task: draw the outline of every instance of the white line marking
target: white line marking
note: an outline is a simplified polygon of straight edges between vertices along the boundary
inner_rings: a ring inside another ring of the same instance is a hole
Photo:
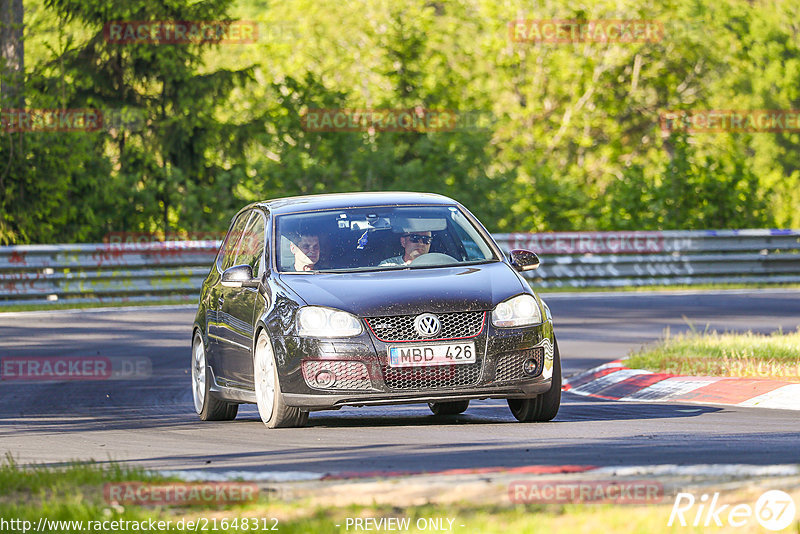
[[[621,401],[661,401],[668,400],[716,382],[721,379],[717,377],[697,378],[686,379],[684,376],[677,378],[668,378],[622,398]]]
[[[742,464],[700,464],[690,465],[662,464],[660,465],[611,466],[592,469],[589,473],[610,476],[721,476],[745,477],[768,476],[800,476],[800,466],[791,464],[762,465]],[[324,477],[326,473],[319,473],[300,471],[274,472],[236,471],[213,472],[195,471],[165,470],[154,472],[161,475],[180,478],[185,481],[201,481],[218,482],[238,480],[287,483],[318,480]],[[392,479],[414,477],[415,475],[386,477]],[[447,477],[454,475],[437,475]]]
[[[155,471],[155,473],[162,476],[179,478],[185,481],[202,481],[219,482],[235,480],[275,482],[296,482],[303,481],[318,480],[324,477],[327,473],[321,473],[301,471],[285,471],[287,472],[273,471],[260,472],[254,471],[226,471],[222,472],[167,470]]]
[[[770,408],[800,410],[800,384],[791,384],[776,389],[770,392],[749,399],[738,404],[740,406]]]
[[[579,380],[584,377],[605,369],[619,367],[624,367],[623,362],[610,362],[590,369],[585,371],[581,371],[576,374],[569,376],[565,381],[566,384],[569,384],[570,382]]]
[[[644,475],[665,476],[727,476],[744,477],[767,476],[795,476],[800,474],[800,466],[787,464],[768,465],[732,464],[703,464],[691,465],[663,464],[662,465],[644,466],[609,467],[600,467],[592,472],[618,476],[640,476]]]
[[[651,372],[637,369],[622,369],[622,370],[606,375],[581,386],[568,390],[571,392],[585,395],[594,394],[607,387],[632,377],[644,374],[652,374]]]

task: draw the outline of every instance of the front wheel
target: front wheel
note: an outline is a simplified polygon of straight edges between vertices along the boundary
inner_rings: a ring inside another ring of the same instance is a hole
[[[430,409],[434,415],[455,415],[460,414],[467,410],[469,403],[469,399],[464,401],[440,402],[427,403]]]
[[[267,428],[279,428],[296,427],[305,425],[308,419],[308,412],[300,410],[299,408],[286,406],[281,392],[274,352],[271,341],[265,331],[262,331],[257,339],[254,357],[254,372],[255,390],[258,410],[262,421]]]
[[[561,371],[560,356],[557,342],[554,338],[553,372],[550,390],[545,393],[532,398],[520,399],[508,399],[507,401],[510,409],[515,418],[521,422],[544,422],[552,420],[557,414],[560,407],[561,393]]]
[[[194,336],[192,351],[192,390],[195,409],[201,420],[207,421],[222,420],[234,420],[238,412],[238,404],[221,401],[210,394],[210,373],[207,363],[205,348],[201,335],[198,331]]]

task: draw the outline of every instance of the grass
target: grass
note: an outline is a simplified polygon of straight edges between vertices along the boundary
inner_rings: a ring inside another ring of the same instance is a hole
[[[0,466],[0,518],[30,521],[34,526],[42,516],[50,520],[100,520],[114,518],[138,521],[162,513],[156,512],[111,506],[103,501],[103,485],[107,482],[116,482],[149,480],[153,481],[166,480],[141,470],[116,464],[106,466],[84,462],[74,463],[59,469],[40,466],[23,468],[16,464],[9,452]],[[16,528],[12,526],[3,530],[22,532],[25,528],[17,522]],[[78,532],[76,528],[51,529],[52,532]]]
[[[157,531],[182,532],[177,526],[180,521],[204,522],[208,531],[225,532],[255,531],[253,525],[258,521],[259,531],[272,529],[282,533],[343,533],[357,531],[352,522],[355,518],[408,518],[410,527],[406,532],[430,532],[436,529],[423,528],[428,520],[444,520],[440,525],[448,526],[452,518],[452,532],[508,533],[563,532],[577,533],[612,532],[654,533],[663,532],[703,532],[703,527],[666,527],[672,506],[672,497],[668,494],[663,503],[646,505],[578,504],[489,504],[467,503],[413,506],[357,505],[338,507],[316,506],[307,501],[285,502],[271,499],[263,492],[256,502],[236,505],[192,507],[144,506],[109,504],[103,497],[103,484],[109,482],[142,481],[162,484],[171,480],[146,471],[118,464],[102,465],[84,462],[71,464],[60,468],[18,466],[8,454],[0,466],[0,519],[30,521],[33,529],[42,516],[52,521],[82,521],[85,528],[87,521],[170,521],[170,527]],[[727,495],[726,501],[755,502],[754,496],[740,493]],[[80,526],[50,526],[48,532],[80,532]],[[240,523],[247,517],[248,529],[231,527],[234,520]],[[736,532],[758,532],[758,528],[744,528]],[[795,520],[791,531],[800,532],[800,525]],[[800,491],[794,491],[794,499],[799,502]]]
[[[4,460],[0,465],[0,498],[12,493],[21,492],[36,494],[46,490],[55,492],[68,490],[76,486],[83,486],[103,483],[109,481],[119,482],[124,481],[133,481],[146,479],[153,480],[169,480],[163,477],[158,477],[144,470],[113,463],[106,467],[90,462],[79,462],[73,463],[61,469],[41,466],[21,467],[16,463],[11,454],[7,453]]]
[[[715,331],[698,331],[694,329],[687,333],[672,335],[667,330],[663,339],[656,344],[632,354],[624,363],[629,367],[683,375],[764,378],[800,381],[800,329],[793,333],[785,334],[779,331],[769,335],[753,333],[719,333]]]

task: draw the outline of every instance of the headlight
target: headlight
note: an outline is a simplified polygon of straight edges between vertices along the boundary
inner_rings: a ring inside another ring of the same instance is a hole
[[[298,335],[302,336],[323,337],[349,337],[356,336],[362,333],[362,326],[358,318],[351,314],[340,310],[315,306],[308,306],[300,309],[297,314]]]
[[[498,304],[492,313],[492,325],[499,327],[510,327],[523,326],[537,324],[542,322],[542,318],[540,309],[536,300],[533,296],[525,294],[514,297]]]

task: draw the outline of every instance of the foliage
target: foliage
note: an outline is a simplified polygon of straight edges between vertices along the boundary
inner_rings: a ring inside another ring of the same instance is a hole
[[[230,0],[117,3],[110,0],[47,0],[44,5],[26,5],[27,107],[126,109],[142,117],[141,128],[111,128],[95,133],[4,133],[0,145],[0,242],[96,241],[109,231],[220,231],[244,202],[287,195],[360,190],[416,190],[443,193],[464,202],[493,231],[735,228],[800,225],[800,133],[694,133],[662,131],[658,116],[666,110],[741,109],[800,109],[799,6],[778,0],[593,1],[581,6],[496,0],[409,1],[402,8],[377,0],[341,2]],[[493,117],[478,126],[445,131],[310,131],[302,121],[308,109],[453,109]],[[251,20],[259,24],[259,38],[252,44],[119,45],[104,41],[102,29],[109,20]],[[510,41],[507,23],[519,19],[627,19],[660,21],[665,29],[662,40],[634,43],[594,42],[561,43]]]

